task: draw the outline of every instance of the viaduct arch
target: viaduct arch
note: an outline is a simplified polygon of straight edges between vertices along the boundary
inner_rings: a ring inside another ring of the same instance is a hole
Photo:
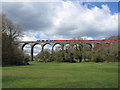
[[[44,46],[48,44],[52,46],[52,53],[54,53],[54,49],[55,45],[59,44],[59,46],[60,44],[63,51],[65,46],[67,44],[69,44],[73,49],[75,45],[76,48],[78,45],[83,48],[85,44],[86,45],[89,45],[91,50],[95,48],[94,47],[98,44],[100,45],[102,43],[109,44],[115,41],[108,41],[98,40],[100,41],[92,40],[52,40],[48,41],[48,40],[45,41],[41,40],[43,41],[37,40],[39,41],[19,41],[15,42],[17,46],[18,45],[21,49],[23,52],[23,50],[26,45],[30,45],[31,47],[31,61],[33,61],[33,52],[35,45],[40,45],[42,49],[41,52],[44,50]]]

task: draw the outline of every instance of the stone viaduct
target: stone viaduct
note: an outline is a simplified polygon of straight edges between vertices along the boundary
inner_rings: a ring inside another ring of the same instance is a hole
[[[37,45],[41,45],[42,48],[41,53],[44,49],[44,46],[48,44],[52,46],[52,54],[54,51],[55,44],[56,45],[58,44],[61,45],[61,49],[64,50],[65,45],[68,44],[73,47],[74,46],[78,45],[76,44],[80,45],[81,43],[82,46],[86,45],[90,47],[92,49],[97,45],[103,43],[110,44],[116,41],[117,40],[38,40],[36,41],[16,41],[16,45],[18,45],[22,50],[23,51],[25,45],[30,45],[31,47],[31,59],[33,62],[33,56],[34,46]]]

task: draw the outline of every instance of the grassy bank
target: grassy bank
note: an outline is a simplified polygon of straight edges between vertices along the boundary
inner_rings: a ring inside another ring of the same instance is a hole
[[[90,62],[84,63],[46,63],[30,62],[30,65],[24,66],[13,66],[3,67],[3,88],[117,88],[118,86],[118,63],[112,62],[114,63],[88,63]]]

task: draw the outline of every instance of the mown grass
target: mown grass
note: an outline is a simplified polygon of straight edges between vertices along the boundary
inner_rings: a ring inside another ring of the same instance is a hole
[[[54,63],[56,62],[50,63],[46,63],[30,62],[30,65],[24,66],[13,66],[3,67],[3,76],[2,80],[3,88],[117,88],[118,86],[118,63],[113,62],[111,63],[92,63],[88,62],[84,63]]]

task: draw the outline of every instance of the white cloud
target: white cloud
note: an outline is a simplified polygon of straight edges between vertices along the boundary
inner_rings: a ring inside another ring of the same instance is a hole
[[[23,41],[36,41],[37,39],[35,37],[36,35],[37,34],[31,31],[27,31],[29,32],[24,32],[24,34],[22,38],[20,39]]]
[[[22,26],[25,31],[24,32],[25,34],[23,40],[29,41],[33,40],[42,39],[72,39],[73,37],[82,36],[87,38],[85,39],[92,39],[96,37],[102,37],[100,38],[117,35],[118,33],[118,14],[111,14],[111,12],[108,6],[103,4],[101,7],[103,8],[94,7],[90,9],[86,6],[84,6],[79,2],[66,1],[61,1],[59,2],[46,3],[42,2],[36,3],[31,2],[27,3],[26,2],[18,3],[4,3],[3,5],[4,13],[11,19],[21,26]],[[35,37],[36,35],[37,37],[37,38]]]
[[[117,31],[118,29],[117,27],[118,23],[117,19],[118,21],[118,14],[111,15],[110,11],[107,5],[102,5],[102,8],[101,9],[97,7],[95,7],[91,9],[86,8],[81,5],[79,5],[75,3],[69,2],[65,2],[65,4],[63,4],[63,8],[61,8],[61,9],[58,14],[60,14],[57,16],[59,16],[58,20],[59,22],[59,26],[57,21],[58,29],[57,31],[56,29],[56,34],[67,35],[71,36],[71,37],[76,36],[80,36],[97,37],[104,37],[113,35],[117,35]]]
[[[84,40],[93,40],[93,38],[92,37],[88,37],[86,36],[81,38]]]

